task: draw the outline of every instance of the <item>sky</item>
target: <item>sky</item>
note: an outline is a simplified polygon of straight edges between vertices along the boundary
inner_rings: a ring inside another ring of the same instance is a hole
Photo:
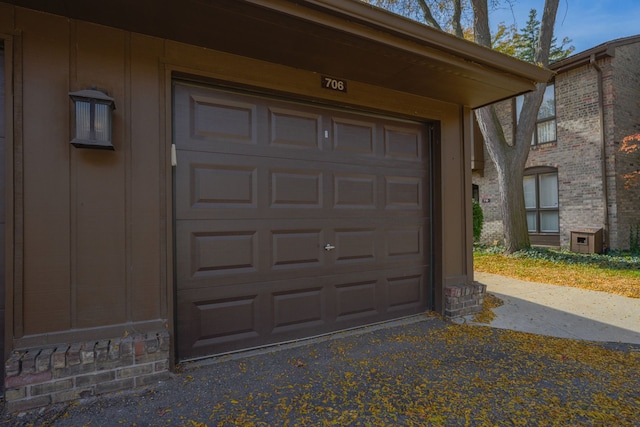
[[[570,38],[575,49],[574,54],[584,51],[603,43],[619,38],[635,35],[640,35],[640,0],[560,0],[556,21],[555,32],[556,38],[559,44],[565,36]],[[545,0],[512,0],[512,7],[503,6],[490,14],[490,24],[494,29],[498,23],[503,22],[508,26],[514,23],[518,29],[525,26],[531,9],[536,9],[538,13],[538,19],[541,19]]]

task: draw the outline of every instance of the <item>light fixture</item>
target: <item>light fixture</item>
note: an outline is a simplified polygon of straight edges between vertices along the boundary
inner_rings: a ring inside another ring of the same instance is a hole
[[[115,108],[115,101],[104,92],[92,87],[92,88],[69,93],[69,95],[75,106],[75,114],[74,135],[70,143],[76,147],[97,149],[114,150],[112,139],[112,113]]]

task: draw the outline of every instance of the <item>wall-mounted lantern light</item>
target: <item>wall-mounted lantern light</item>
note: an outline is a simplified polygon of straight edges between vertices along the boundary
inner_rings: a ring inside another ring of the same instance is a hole
[[[82,148],[88,148],[114,150],[112,142],[112,113],[115,108],[115,104],[114,99],[110,97],[105,93],[94,88],[68,93],[75,106],[75,122],[73,139],[69,142],[74,146]]]

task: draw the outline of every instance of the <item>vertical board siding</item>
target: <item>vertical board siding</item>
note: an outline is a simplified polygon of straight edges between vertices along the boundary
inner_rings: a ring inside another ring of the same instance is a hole
[[[24,39],[24,107],[22,111],[25,123],[38,123],[38,126],[18,124],[24,132],[24,247],[23,288],[16,289],[23,301],[16,313],[16,338],[47,333],[152,320],[168,315],[163,293],[161,255],[166,247],[160,225],[164,207],[160,197],[164,181],[161,177],[164,138],[159,116],[162,109],[159,59],[165,46],[162,40],[19,8],[10,8],[8,15],[15,13],[15,27],[20,29]],[[88,88],[94,85],[116,99],[113,132],[115,151],[78,149],[69,145],[72,113],[68,92]]]
[[[160,111],[163,102],[159,94],[161,85],[157,58],[163,56],[164,43],[160,39],[132,34],[130,55],[131,67],[131,93],[129,97],[131,133],[130,149],[131,163],[129,172],[130,182],[130,194],[128,199],[130,224],[130,256],[128,260],[128,268],[131,272],[129,279],[131,288],[130,313],[132,322],[167,317],[167,312],[163,307],[163,290],[160,263],[160,248],[163,248],[163,238],[159,232],[161,228],[161,190],[164,180],[166,161],[165,147],[162,134]]]
[[[5,350],[5,325],[4,321],[5,317],[5,283],[6,271],[5,258],[6,253],[5,246],[6,233],[5,198],[5,175],[6,171],[5,164],[5,144],[6,140],[5,121],[5,101],[6,97],[5,80],[5,61],[4,40],[0,39],[0,215],[1,219],[0,224],[0,319],[4,320],[0,328],[0,353],[4,358]],[[0,374],[4,379],[4,362],[0,367]]]
[[[15,123],[23,132],[24,229],[23,302],[23,316],[16,318],[16,323],[23,322],[22,329],[25,335],[63,330],[71,326],[69,289],[70,279],[70,237],[69,147],[69,104],[68,91],[69,59],[69,27],[67,19],[16,9],[16,24],[23,32],[23,82],[29,82],[22,87],[24,123]]]
[[[443,199],[441,208],[442,210],[443,244],[442,260],[444,268],[445,285],[464,283],[465,275],[472,276],[472,271],[467,271],[467,256],[464,250],[467,236],[465,201],[463,197],[466,193],[466,174],[470,172],[470,165],[465,169],[464,156],[462,126],[455,126],[450,122],[443,122],[441,137],[441,161],[443,173],[447,177],[441,181]],[[450,114],[462,117],[461,111],[453,105]]]
[[[81,328],[126,322],[125,239],[125,201],[126,187],[124,166],[129,142],[125,138],[124,126],[130,113],[126,104],[124,83],[125,71],[125,32],[78,21],[73,43],[76,47],[76,82],[71,82],[72,90],[86,89],[93,85],[108,92],[116,101],[116,109],[114,113],[112,137],[115,151],[109,151],[72,148],[72,171],[75,182],[75,227],[76,262],[75,275],[76,315],[75,326]]]

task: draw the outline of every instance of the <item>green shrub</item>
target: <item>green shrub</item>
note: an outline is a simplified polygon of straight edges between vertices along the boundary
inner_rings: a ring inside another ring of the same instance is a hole
[[[629,237],[630,245],[630,252],[636,255],[640,254],[640,223],[635,225],[630,225]]]
[[[482,209],[480,205],[477,201],[473,200],[473,238],[476,242],[480,240],[480,238],[483,226],[483,214]]]

